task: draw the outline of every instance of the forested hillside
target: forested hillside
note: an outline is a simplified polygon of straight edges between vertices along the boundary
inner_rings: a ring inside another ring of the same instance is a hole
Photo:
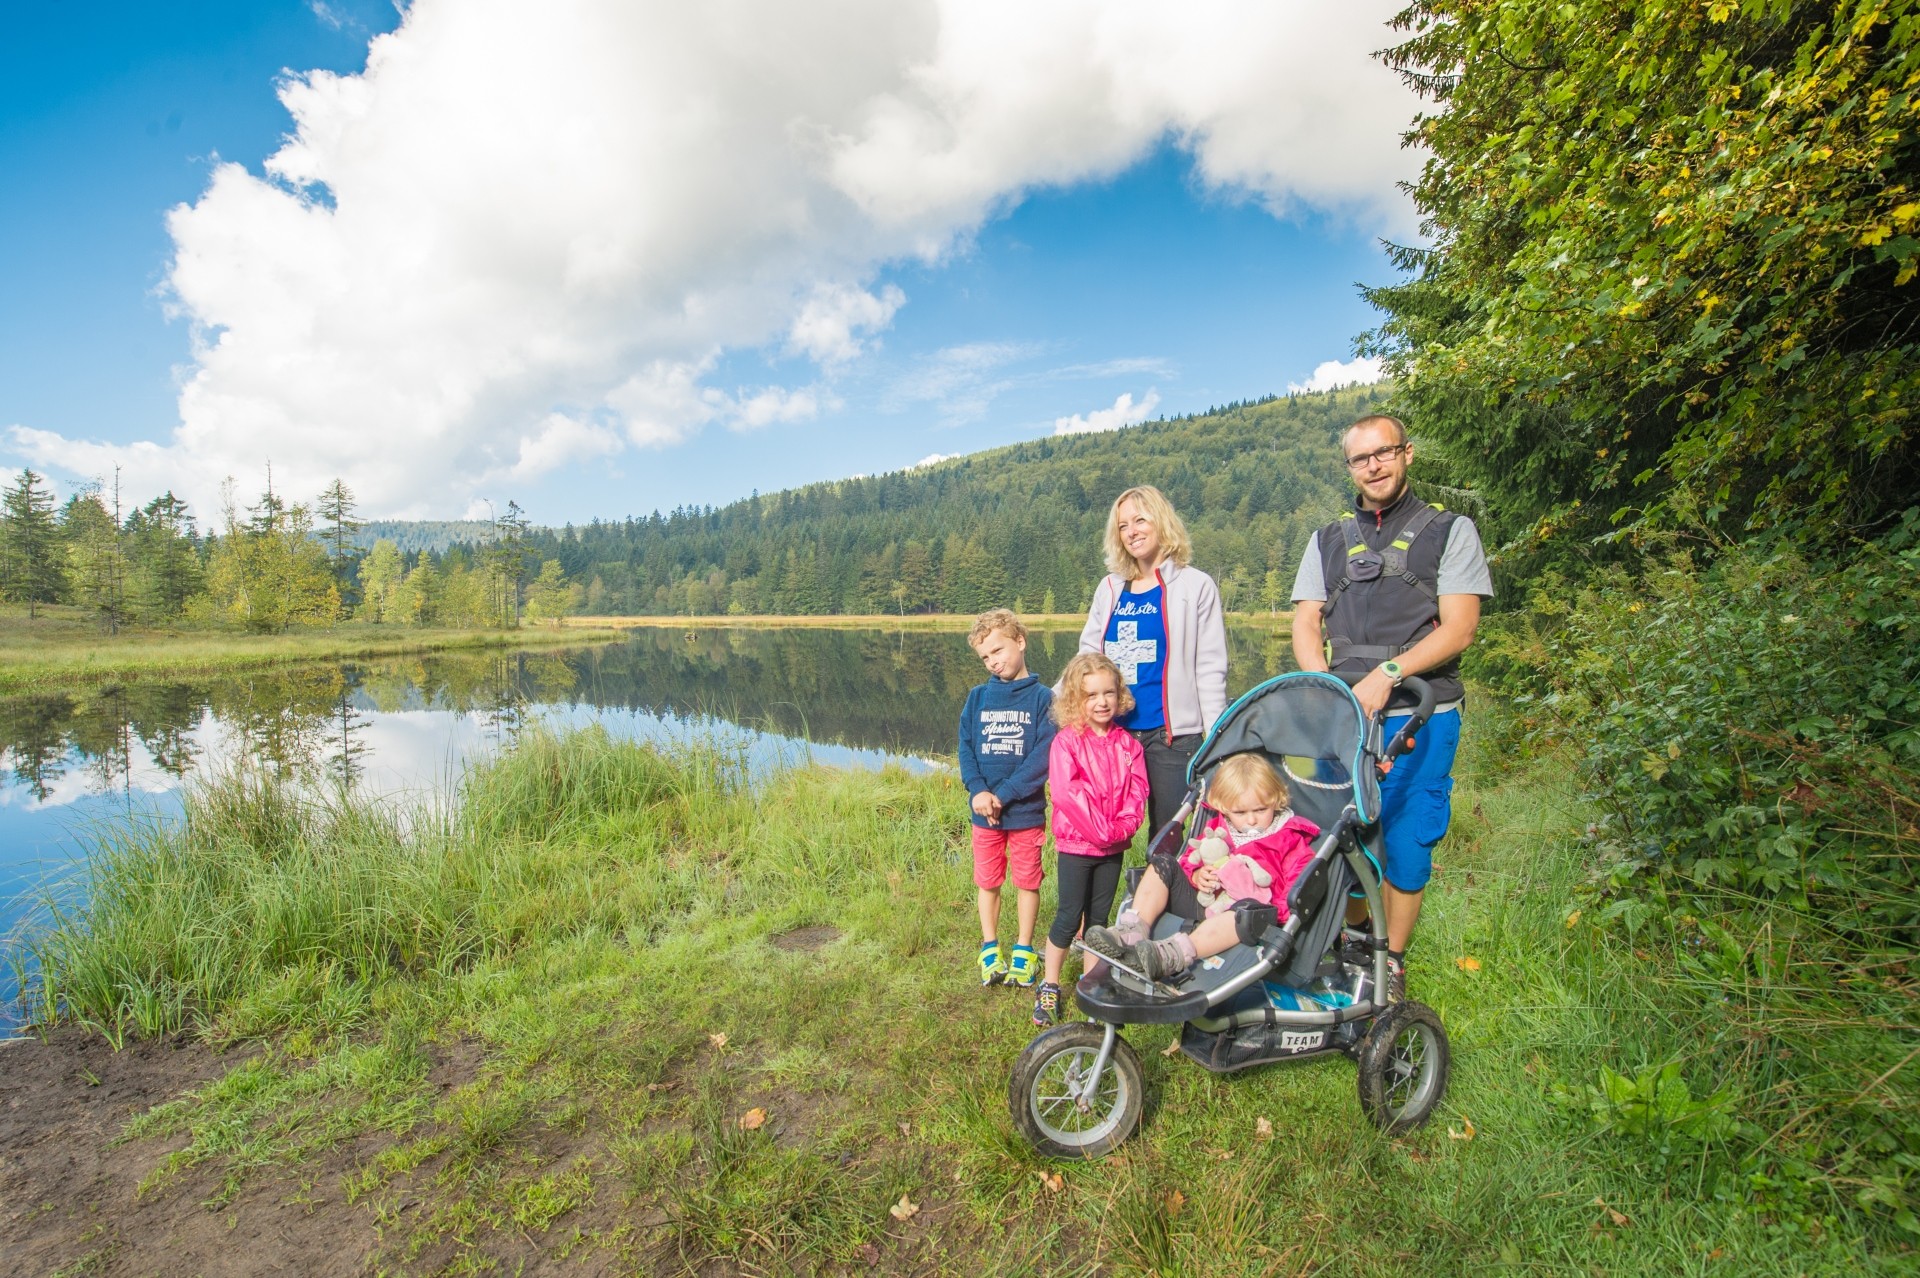
[[[557,559],[586,590],[584,611],[595,614],[971,612],[1002,603],[1029,610],[1079,610],[1101,572],[1101,525],[1115,496],[1132,484],[1156,484],[1168,494],[1194,534],[1197,563],[1218,578],[1229,609],[1284,607],[1304,539],[1347,499],[1335,437],[1384,393],[1368,387],[1235,405],[1197,417],[1152,423],[1112,433],[1050,438],[971,455],[918,469],[758,495],[718,509],[681,509],[626,521],[528,532],[524,546],[529,560]]]

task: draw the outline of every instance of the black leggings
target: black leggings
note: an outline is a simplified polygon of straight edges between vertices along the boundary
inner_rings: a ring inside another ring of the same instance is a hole
[[[1102,857],[1089,857],[1060,852],[1056,857],[1056,880],[1058,892],[1058,906],[1048,936],[1049,941],[1058,948],[1068,948],[1082,928],[1108,924],[1125,856],[1119,853]]]
[[[1187,791],[1186,771],[1202,740],[1201,734],[1185,734],[1168,741],[1162,728],[1132,732],[1142,747],[1149,783],[1148,838],[1152,839],[1173,816]]]

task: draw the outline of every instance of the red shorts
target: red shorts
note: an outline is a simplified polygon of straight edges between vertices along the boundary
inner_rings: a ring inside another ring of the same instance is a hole
[[[1040,887],[1043,877],[1041,851],[1044,838],[1044,827],[1011,830],[971,826],[974,866],[974,882],[982,889],[998,889],[1005,880],[1010,862],[1012,879],[1017,889],[1033,891]]]

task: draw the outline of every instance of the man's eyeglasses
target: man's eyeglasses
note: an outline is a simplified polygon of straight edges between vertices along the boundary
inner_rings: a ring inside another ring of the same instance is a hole
[[[1368,453],[1347,456],[1344,461],[1349,469],[1357,471],[1365,469],[1370,463],[1386,464],[1407,448],[1406,444],[1397,444],[1380,448]]]

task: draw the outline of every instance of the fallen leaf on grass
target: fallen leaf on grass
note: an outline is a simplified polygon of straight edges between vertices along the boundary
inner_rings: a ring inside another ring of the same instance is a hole
[[[1607,1204],[1602,1197],[1596,1196],[1593,1200],[1593,1205],[1600,1207],[1609,1221],[1616,1227],[1625,1227],[1631,1224],[1630,1218]],[[1596,1228],[1600,1226],[1604,1222],[1596,1222]]]
[[[645,1089],[650,1093],[655,1093],[671,1091],[679,1086],[678,1081],[648,1083]]]
[[[1165,1203],[1166,1212],[1169,1218],[1176,1217],[1184,1206],[1187,1198],[1180,1190],[1173,1190],[1166,1196]]]
[[[1257,1118],[1255,1126],[1256,1139],[1265,1140],[1271,1139],[1274,1133],[1273,1125],[1269,1119],[1263,1116]]]
[[[1179,1038],[1177,1035],[1160,1054],[1164,1057],[1172,1057],[1178,1054],[1180,1050],[1180,1043]]]
[[[1471,972],[1480,970],[1481,964],[1476,958],[1469,956],[1462,956],[1455,959],[1457,967],[1461,970]]]
[[[1064,1187],[1064,1176],[1059,1173],[1051,1173],[1040,1169],[1036,1174],[1044,1186],[1050,1191],[1058,1192]]]
[[[767,1115],[765,1110],[760,1107],[754,1107],[742,1114],[738,1120],[738,1125],[741,1130],[746,1131],[758,1130],[766,1121]]]
[[[1232,1160],[1235,1156],[1234,1152],[1226,1149],[1210,1147],[1205,1151],[1208,1155],[1222,1161]]]
[[[911,1202],[909,1196],[904,1192],[899,1202],[889,1207],[889,1213],[897,1220],[903,1222],[917,1214],[920,1209],[918,1205]]]
[[[909,1137],[911,1128],[908,1122],[902,1121],[897,1124],[900,1134],[904,1137]]]
[[[1582,917],[1582,910],[1574,910],[1568,916],[1565,922],[1565,926],[1568,930],[1572,930],[1579,922]]]
[[[718,1033],[710,1033],[708,1036],[711,1046],[716,1050],[724,1050],[728,1042],[728,1035],[723,1032]]]
[[[1450,1125],[1446,1131],[1450,1140],[1471,1141],[1476,1137],[1476,1129],[1469,1119],[1463,1119],[1464,1131],[1457,1131]]]

